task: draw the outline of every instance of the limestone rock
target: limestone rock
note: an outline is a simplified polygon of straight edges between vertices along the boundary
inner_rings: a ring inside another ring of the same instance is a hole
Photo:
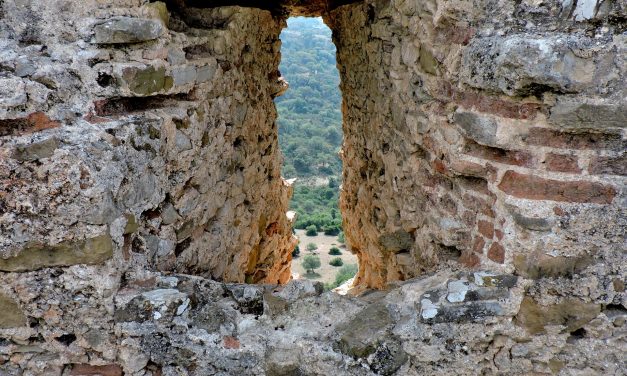
[[[22,272],[36,270],[49,267],[58,266],[66,266],[78,264],[100,264],[112,257],[113,251],[113,245],[111,237],[106,234],[93,238],[76,241],[67,241],[54,245],[34,244],[25,246],[16,256],[3,256],[0,260],[0,271]]]
[[[163,24],[159,20],[151,19],[144,19],[129,17],[116,17],[94,26],[94,43],[105,44],[116,44],[135,43],[148,41],[156,39],[162,35],[165,30]]]
[[[12,299],[1,293],[0,294],[0,329],[13,328],[22,326],[26,325],[26,318],[24,314],[17,303]]]

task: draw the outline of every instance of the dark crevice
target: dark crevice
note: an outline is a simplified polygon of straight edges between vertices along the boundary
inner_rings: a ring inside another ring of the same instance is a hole
[[[65,345],[65,346],[69,346],[72,343],[77,339],[76,335],[75,335],[71,333],[69,334],[65,334],[55,338],[56,341]]]
[[[179,102],[192,100],[188,94],[177,94],[173,95],[161,95],[149,97],[116,98],[101,100],[94,103],[95,107],[95,114],[98,116],[112,116],[123,115],[131,113],[144,111],[172,106],[180,106]]]

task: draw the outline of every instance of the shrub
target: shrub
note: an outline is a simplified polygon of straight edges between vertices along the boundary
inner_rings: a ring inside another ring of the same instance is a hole
[[[335,236],[341,233],[341,227],[338,225],[329,225],[323,227],[324,234],[330,236]]]
[[[312,251],[317,250],[318,248],[316,244],[314,243],[308,243],[307,246],[307,250]]]
[[[337,257],[330,260],[329,264],[336,267],[339,267],[343,265],[343,262],[341,258]]]
[[[319,257],[318,256],[310,255],[306,255],[303,260],[302,265],[304,269],[305,269],[307,273],[313,273],[313,271],[321,266],[321,262]]]
[[[330,255],[332,255],[337,256],[342,254],[341,250],[338,248],[334,246],[335,247],[331,247],[328,253]]]
[[[343,283],[352,278],[357,274],[358,268],[356,264],[348,264],[350,265],[345,265],[340,269],[336,275],[335,282],[336,287],[341,285]]]
[[[344,232],[340,232],[338,236],[338,242],[342,244],[346,243],[345,242],[345,237]]]
[[[306,227],[306,235],[309,236],[316,236],[318,233],[317,227],[315,225],[311,225]]]
[[[292,252],[292,256],[293,258],[297,258],[299,256],[300,252],[299,246],[297,244]]]

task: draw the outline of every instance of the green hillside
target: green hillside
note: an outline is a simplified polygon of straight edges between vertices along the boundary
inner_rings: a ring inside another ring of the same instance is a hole
[[[341,230],[341,218],[338,206],[339,181],[342,169],[341,162],[338,154],[342,141],[341,116],[341,95],[339,89],[339,74],[336,67],[335,48],[331,40],[331,32],[320,18],[299,18],[288,19],[288,28],[281,33],[282,47],[282,58],[280,71],[290,84],[290,89],[281,97],[276,99],[279,129],[279,143],[284,156],[283,176],[287,178],[298,178],[290,208],[298,213],[295,228],[302,229],[313,226],[329,235],[337,235]],[[306,186],[303,181],[315,177],[324,178],[328,183],[321,186]]]
[[[337,154],[342,141],[341,118],[341,97],[339,89],[339,74],[336,68],[335,47],[331,41],[331,32],[320,18],[310,18],[298,17],[288,19],[288,27],[281,33],[282,47],[282,60],[280,66],[280,71],[290,84],[290,89],[281,97],[277,98],[276,103],[278,111],[279,137],[280,146],[284,156],[283,176],[287,178],[297,177],[302,178],[317,176],[324,177],[341,175],[341,162]]]

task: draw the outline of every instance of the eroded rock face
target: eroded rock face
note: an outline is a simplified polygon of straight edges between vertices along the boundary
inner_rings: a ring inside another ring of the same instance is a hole
[[[3,26],[6,45],[3,64],[19,77],[4,78],[3,85],[17,90],[3,101],[2,140],[0,270],[22,272],[46,267],[101,263],[112,258],[121,270],[136,267],[204,274],[226,281],[285,283],[290,277],[289,265],[294,241],[286,212],[290,188],[281,178],[273,97],[284,88],[277,71],[279,59],[278,35],[285,22],[260,9],[244,8],[197,9],[192,20],[182,15],[170,17],[163,3],[111,11],[89,4],[96,17],[83,16],[75,27],[66,24],[58,31],[58,23],[72,15],[60,9],[59,20],[37,19],[33,4],[33,22],[41,29],[31,36],[37,40],[26,47],[13,37],[19,26],[12,23],[23,10],[6,6]],[[90,42],[55,41],[56,32],[85,37]],[[19,68],[25,58],[32,69]],[[209,20],[204,27],[194,20]]]

